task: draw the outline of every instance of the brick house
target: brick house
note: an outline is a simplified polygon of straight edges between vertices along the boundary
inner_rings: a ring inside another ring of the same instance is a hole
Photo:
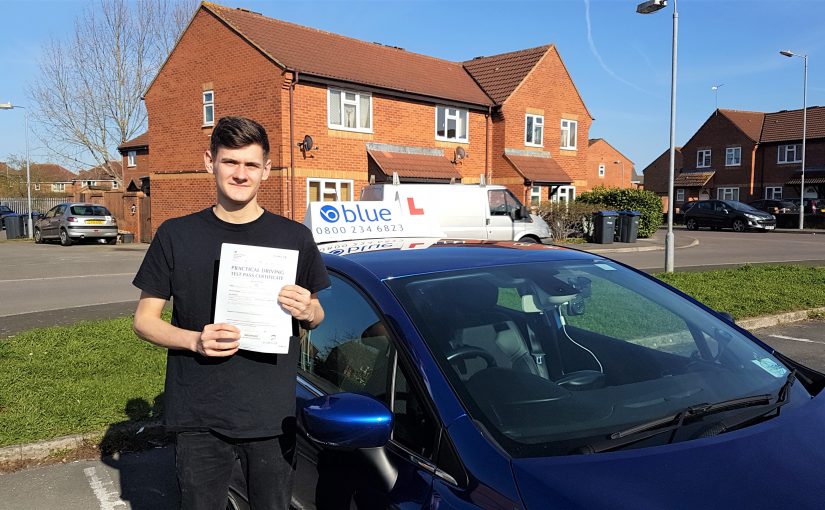
[[[121,144],[118,149],[122,159],[121,164],[123,171],[123,183],[126,188],[133,182],[139,187],[141,182],[141,179],[149,175],[149,164],[148,160],[149,148],[149,137],[147,131],[138,136]]]
[[[29,169],[30,178],[33,196],[69,196],[74,192],[78,176],[62,166],[54,163],[31,163]],[[25,179],[25,168],[20,173],[22,179]]]
[[[800,198],[802,109],[769,113],[719,109],[714,112],[681,149],[682,161],[677,160],[674,187],[676,207],[687,201],[711,198],[735,200],[747,202],[763,198]],[[813,107],[808,109],[808,122],[806,160],[806,197],[825,197],[825,108]],[[663,197],[663,203],[666,208],[668,159],[667,151],[645,169],[645,186]]]
[[[115,179],[104,169],[103,165],[99,165],[88,169],[80,171],[75,177],[73,191],[80,192],[85,189],[89,189],[105,191],[122,189],[120,183]],[[120,173],[122,169],[120,161],[109,161],[109,165],[113,171]]]
[[[636,177],[633,162],[605,140],[601,138],[589,140],[587,171],[587,182],[590,190],[596,186],[631,188]]]
[[[244,9],[233,9],[206,2],[200,6],[144,97],[149,119],[149,132],[120,146],[125,162],[133,150],[138,174],[151,176],[152,224],[201,209],[215,200],[213,178],[203,170],[202,156],[216,119],[226,115],[244,115],[258,120],[269,132],[273,171],[260,190],[259,201],[270,210],[301,221],[309,201],[357,199],[366,183],[390,181],[395,172],[403,182],[479,182],[483,176],[487,182],[505,184],[527,204],[575,196],[575,188],[589,189],[587,136],[592,119],[555,47],[551,45],[462,62],[452,62],[268,18]]]

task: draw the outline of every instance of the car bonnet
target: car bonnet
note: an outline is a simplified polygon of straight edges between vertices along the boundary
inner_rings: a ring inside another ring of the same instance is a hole
[[[825,480],[820,470],[825,463],[825,398],[821,395],[802,407],[763,423],[717,436],[656,447],[588,455],[513,460],[514,474],[527,509],[556,508],[583,509],[601,508],[622,509],[661,508],[676,509],[715,508],[822,508]]]

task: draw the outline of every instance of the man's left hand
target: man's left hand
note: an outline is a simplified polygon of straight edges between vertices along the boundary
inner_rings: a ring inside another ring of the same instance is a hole
[[[313,322],[315,318],[315,311],[312,305],[312,296],[309,290],[297,285],[286,285],[281,290],[278,297],[278,300],[285,310],[291,314],[295,319],[309,323]]]

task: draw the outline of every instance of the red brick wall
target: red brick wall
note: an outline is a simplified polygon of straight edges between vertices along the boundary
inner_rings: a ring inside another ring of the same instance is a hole
[[[134,181],[137,186],[140,187],[140,178],[149,175],[149,150],[146,148],[135,150],[136,154],[135,163],[137,164],[133,167],[128,167],[128,150],[122,155],[123,181],[123,185],[124,189],[129,186],[130,182]]]
[[[599,139],[589,145],[587,171],[587,188],[580,191],[591,190],[597,186],[629,188],[633,187],[632,182],[634,175],[633,162],[624,156],[604,140]],[[604,165],[604,177],[599,177],[599,165]]]
[[[495,121],[493,168],[494,182],[506,184],[528,204],[530,188],[519,182],[518,175],[503,156],[504,148],[524,150],[541,150],[549,153],[574,180],[577,190],[581,187],[587,188],[587,168],[588,136],[592,120],[567,71],[556,48],[552,47],[548,52],[504,103]],[[525,118],[527,113],[544,115],[543,147],[538,148],[525,145]],[[577,150],[560,150],[561,118],[577,121]],[[547,198],[547,189],[542,189],[543,200]]]
[[[800,185],[784,185],[788,180],[801,170],[801,163],[777,163],[779,146],[792,144],[792,141],[762,145],[757,156],[757,168],[756,173],[759,198],[764,198],[764,188],[770,186],[783,186],[783,198],[799,198]],[[810,140],[806,141],[806,169],[821,168],[825,158],[825,140]],[[810,177],[806,171],[806,182]],[[812,185],[808,182],[806,188]],[[820,197],[824,196],[820,192]]]

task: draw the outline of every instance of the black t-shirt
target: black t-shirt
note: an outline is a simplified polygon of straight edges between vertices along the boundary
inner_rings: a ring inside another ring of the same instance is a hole
[[[254,221],[244,224],[233,224],[221,221],[209,207],[200,212],[166,221],[159,227],[133,283],[137,287],[154,296],[166,299],[173,298],[172,324],[183,329],[201,332],[207,324],[213,323],[214,305],[220,254],[222,242],[299,250],[296,284],[315,293],[330,285],[328,275],[310,231],[301,224],[266,211]],[[241,350],[229,358],[208,358],[189,351],[169,349],[167,359],[164,411],[166,426],[173,430],[209,429],[229,437],[246,438],[275,436],[282,433],[282,424],[295,416],[295,383],[299,349],[297,321],[293,320],[293,333],[288,354],[268,354]]]

